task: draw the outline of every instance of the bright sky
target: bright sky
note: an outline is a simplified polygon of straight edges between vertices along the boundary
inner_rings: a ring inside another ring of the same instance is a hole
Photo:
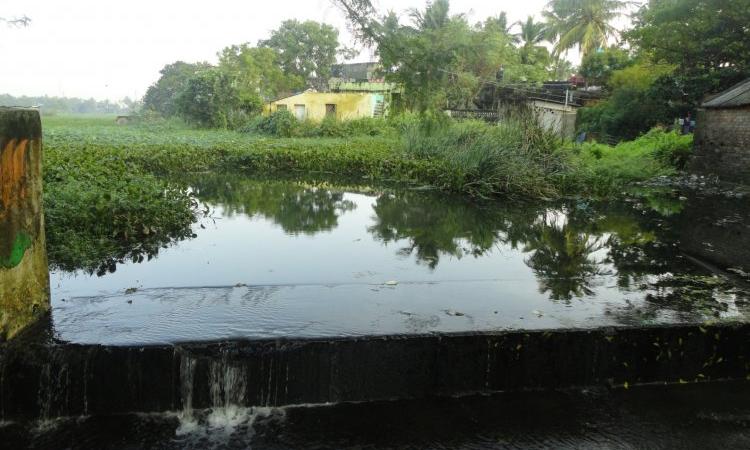
[[[118,100],[124,97],[139,98],[158,77],[158,72],[164,65],[178,60],[215,62],[217,52],[226,46],[246,42],[254,43],[265,37],[285,19],[314,20],[331,24],[340,29],[342,44],[351,45],[343,14],[328,0],[201,0],[0,0],[0,17],[28,16],[33,20],[29,28],[8,28],[0,25],[0,92],[16,95],[48,95]],[[472,24],[505,10],[512,22],[540,12],[548,0],[501,1],[483,0],[452,0],[452,13],[467,13]],[[400,11],[413,7],[424,8],[425,0],[375,0],[382,9]],[[371,56],[365,52],[357,59],[366,60]]]

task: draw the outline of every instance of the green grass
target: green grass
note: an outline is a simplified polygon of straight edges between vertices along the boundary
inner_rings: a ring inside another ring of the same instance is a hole
[[[666,132],[660,129],[655,129],[635,140],[621,143],[614,147],[595,143],[587,143],[572,150],[572,166],[563,181],[563,191],[583,193],[592,196],[607,196],[616,194],[635,182],[644,181],[660,176],[671,176],[684,168],[692,151],[693,135],[681,135],[676,132]]]

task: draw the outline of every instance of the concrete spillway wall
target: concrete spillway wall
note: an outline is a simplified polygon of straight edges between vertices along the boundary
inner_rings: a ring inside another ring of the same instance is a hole
[[[187,410],[229,406],[279,406],[417,398],[536,389],[560,389],[584,386],[625,387],[653,383],[689,383],[719,380],[745,380],[750,371],[750,325],[665,326],[586,330],[517,331],[493,333],[293,340],[265,340],[144,347],[114,347],[12,342],[0,347],[0,420],[30,420],[68,416]]]
[[[49,310],[49,278],[46,254],[42,205],[42,183],[41,164],[42,158],[41,123],[38,110],[0,107],[0,342],[11,337]]]

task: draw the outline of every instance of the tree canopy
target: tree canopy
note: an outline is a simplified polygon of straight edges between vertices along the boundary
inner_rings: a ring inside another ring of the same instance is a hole
[[[463,14],[451,14],[449,0],[437,0],[427,3],[425,9],[411,9],[403,20],[394,13],[380,14],[369,0],[336,0],[347,15],[352,30],[360,42],[375,49],[388,79],[404,86],[409,106],[422,111],[453,107],[467,107],[476,97],[484,82],[495,81],[499,69],[504,68],[505,80],[543,81],[548,75],[549,61],[545,56],[547,51],[530,52],[524,60],[513,44],[517,39],[509,33],[506,16],[502,14],[472,26]]]
[[[143,100],[143,105],[144,109],[154,111],[159,113],[165,117],[171,117],[177,113],[177,98],[185,89],[189,80],[199,71],[211,66],[207,63],[195,63],[195,64],[179,61],[166,65],[160,72],[160,77],[157,82],[148,88]]]
[[[338,37],[339,33],[333,26],[312,21],[300,22],[296,20],[288,20],[283,22],[279,28],[271,32],[271,36],[267,39],[259,42],[258,46],[276,50],[279,66],[285,74],[301,77],[307,86],[322,90],[326,88],[328,80],[331,75],[332,66],[336,63],[338,55],[350,56],[350,50],[340,47]]]
[[[548,37],[556,39],[555,52],[558,56],[573,48],[578,48],[584,57],[597,49],[606,48],[611,40],[618,38],[619,33],[612,23],[614,19],[620,16],[628,3],[620,0],[551,0],[543,14],[547,22]]]
[[[707,93],[720,92],[750,75],[750,0],[651,0],[635,14],[634,28],[625,35],[644,57],[654,62],[676,66],[673,82],[685,95],[684,101],[688,105],[698,104]]]

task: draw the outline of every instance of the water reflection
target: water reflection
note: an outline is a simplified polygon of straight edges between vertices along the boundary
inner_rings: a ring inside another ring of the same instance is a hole
[[[407,256],[415,254],[417,262],[424,264],[433,269],[437,267],[442,257],[450,256],[458,258],[468,255],[479,257],[493,248],[497,242],[503,239],[503,225],[508,217],[505,208],[485,208],[462,199],[442,194],[410,191],[384,193],[378,197],[374,206],[373,224],[367,229],[377,239],[387,244],[401,242],[408,243],[398,250],[399,254]]]
[[[525,236],[523,248],[524,252],[529,253],[526,263],[534,272],[539,282],[541,293],[549,293],[551,300],[569,301],[576,297],[581,297],[593,294],[592,284],[597,276],[607,273],[603,265],[604,261],[595,257],[593,254],[604,248],[602,235],[593,233],[578,227],[564,211],[554,210],[545,212],[529,225]]]
[[[413,303],[388,307],[412,328],[430,329],[472,314],[486,321],[486,310],[467,311],[470,301],[490,305],[491,312],[502,308],[493,302],[518,303],[511,317],[525,316],[540,305],[528,307],[532,300],[552,301],[561,310],[587,299],[609,304],[607,313],[620,322],[649,321],[665,313],[686,317],[691,314],[728,315],[748,295],[732,289],[730,284],[717,283],[712,274],[682,254],[685,224],[680,220],[691,208],[661,207],[672,201],[630,203],[568,201],[545,203],[474,202],[440,192],[399,188],[339,187],[316,181],[261,180],[223,175],[186,180],[201,201],[211,204],[217,225],[195,230],[198,238],[165,251],[143,269],[130,265],[112,276],[119,291],[135,286],[141,288],[260,285],[301,286],[379,285],[351,296],[362,300],[382,294],[386,280],[400,280],[399,293],[408,290],[428,292],[427,283],[440,284],[440,295],[448,296],[444,282],[458,282],[449,298],[464,299],[460,303],[447,303],[434,310],[425,306],[445,299],[430,299],[419,312]],[[93,295],[114,290],[110,284],[59,280],[65,296]],[[497,296],[479,282],[494,282]],[[462,316],[446,314],[445,310],[462,312]],[[301,311],[300,322],[312,312]],[[354,320],[344,314],[340,323]],[[327,292],[323,296],[330,299],[334,294]]]
[[[217,177],[213,176],[195,180],[192,185],[196,193],[203,201],[223,205],[223,215],[230,217],[237,214],[252,216],[258,215],[271,220],[289,234],[314,234],[335,229],[338,225],[338,220],[341,215],[356,208],[356,203],[344,199],[344,193],[332,191],[320,187],[296,183],[273,181],[253,181],[238,177]]]

